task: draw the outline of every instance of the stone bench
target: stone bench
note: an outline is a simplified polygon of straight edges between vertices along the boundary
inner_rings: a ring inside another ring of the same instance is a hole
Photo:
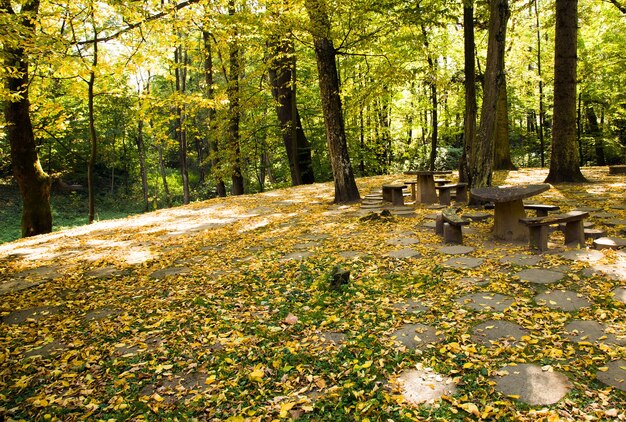
[[[416,190],[416,185],[419,183],[415,180],[411,181],[408,181],[402,182],[406,185],[410,186],[411,190],[411,199],[415,201],[417,199]]]
[[[436,224],[435,228],[438,235],[443,235],[445,243],[452,243],[461,244],[463,243],[462,230],[462,226],[471,224],[469,220],[464,218],[458,213],[461,209],[452,207],[443,210],[436,218]]]
[[[435,179],[434,181],[435,185],[443,185],[448,184],[452,182],[451,180],[443,179]]]
[[[524,204],[524,210],[532,210],[536,211],[536,217],[542,217],[547,216],[550,211],[556,211],[560,209],[559,206],[543,204]],[[484,205],[484,209],[494,209],[496,204],[489,203]]]
[[[456,191],[456,201],[467,203],[467,183],[457,183],[455,184],[446,184],[438,186],[435,186],[435,189],[439,191],[439,203],[442,205],[450,205],[451,201],[451,192],[454,188]]]
[[[403,190],[407,186],[404,184],[387,184],[382,186],[383,201],[391,202],[394,205],[404,205],[404,201]]]
[[[524,218],[518,221],[529,228],[529,241],[530,247],[543,251],[547,250],[548,228],[550,225],[561,224],[565,223],[565,228],[564,232],[565,238],[565,244],[569,244],[574,243],[581,247],[585,246],[584,224],[583,226],[584,219],[589,216],[589,212],[577,211],[572,211],[567,213],[542,217]]]
[[[611,165],[613,166],[609,166],[609,173],[610,175],[621,174],[626,174],[626,165]]]

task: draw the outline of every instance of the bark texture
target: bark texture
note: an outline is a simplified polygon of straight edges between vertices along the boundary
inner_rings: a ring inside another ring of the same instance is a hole
[[[216,116],[215,106],[213,102],[215,99],[215,95],[213,71],[213,59],[211,43],[212,35],[204,29],[203,34],[203,39],[205,50],[205,60],[204,64],[205,76],[205,80],[207,87],[207,98],[212,101],[209,107],[207,119],[209,127],[209,154],[211,166],[211,170],[216,180],[216,193],[218,197],[226,197],[226,188],[223,180],[219,173],[220,162],[219,157],[219,146],[217,137]]]
[[[229,43],[229,78],[227,92],[229,103],[229,112],[230,116],[228,129],[229,133],[231,161],[232,171],[231,176],[232,184],[231,193],[234,195],[244,195],[244,180],[241,169],[240,146],[240,133],[239,133],[241,114],[240,107],[240,97],[239,82],[241,69],[240,62],[240,47],[237,39],[239,35],[236,27],[232,39]],[[230,16],[235,16],[235,0],[229,0],[228,7]]]
[[[497,105],[499,92],[504,81],[504,58],[506,27],[510,12],[507,0],[491,0],[490,9],[487,61],[485,73],[485,83],[480,122],[476,137],[470,149],[469,160],[468,182],[471,187],[483,187],[491,185],[494,141],[496,127]]]
[[[305,135],[296,103],[295,54],[293,41],[275,36],[268,43],[268,49],[270,54],[269,63],[269,78],[272,89],[272,95],[276,103],[275,107],[281,130],[284,144],[289,162],[292,186],[315,183],[311,154],[311,147]]]
[[[494,170],[515,170],[516,168],[511,159],[509,133],[509,120],[508,111],[507,92],[506,77],[504,77],[504,81],[499,91],[496,114],[495,146],[494,149],[494,161],[493,166]]]
[[[579,182],[586,180],[580,171],[579,156],[576,140],[576,94],[577,56],[577,0],[556,0],[555,56],[553,123],[551,156],[549,173],[545,181],[548,183]]]
[[[7,89],[16,100],[4,102],[4,116],[7,124],[6,131],[10,146],[13,173],[20,189],[23,205],[21,225],[23,237],[52,232],[52,218],[50,204],[50,195],[51,179],[41,166],[37,152],[37,146],[30,117],[30,104],[28,95],[29,71],[29,59],[24,46],[31,40],[22,38],[19,43],[6,42],[3,46],[2,53],[5,67],[17,69],[7,77],[5,81]],[[15,14],[8,0],[0,0],[0,13],[8,13],[11,19],[24,28],[22,35],[32,36],[35,29],[35,18],[38,13],[39,1],[35,0],[24,2],[19,15]]]
[[[319,85],[329,151],[333,174],[335,190],[335,203],[345,203],[356,202],[360,200],[360,195],[354,177],[348,152],[342,109],[341,99],[339,93],[339,81],[336,63],[336,52],[330,37],[330,24],[324,0],[306,0],[305,4],[310,20],[318,71]]]
[[[468,168],[468,153],[474,141],[476,130],[477,107],[475,79],[475,65],[474,50],[475,46],[474,33],[474,16],[473,0],[466,0],[464,4],[464,12],[463,16],[464,30],[464,65],[465,87],[465,113],[463,143],[463,151],[459,165],[459,181],[465,183],[469,181]]]

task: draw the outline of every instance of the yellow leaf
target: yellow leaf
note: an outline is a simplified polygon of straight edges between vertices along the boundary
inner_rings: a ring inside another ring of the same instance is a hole
[[[216,380],[216,376],[217,375],[213,374],[208,377],[207,377],[205,381],[205,385],[208,385],[212,383]]]
[[[280,411],[279,416],[282,418],[286,418],[288,413],[288,411],[292,409],[296,403],[294,402],[287,402],[280,405]]]
[[[607,367],[600,367],[599,366],[598,371],[604,372],[608,371],[609,368]]]
[[[248,378],[250,381],[257,382],[262,382],[263,380],[264,375],[264,371],[262,366],[257,366],[252,372],[248,374]]]
[[[472,362],[468,362],[463,365],[464,370],[465,369],[468,369],[473,367],[473,363]]]
[[[480,417],[480,413],[477,406],[473,403],[467,402],[468,403],[463,403],[458,406],[467,412],[472,414],[478,417]]]
[[[362,369],[366,369],[370,367],[371,367],[371,366],[373,362],[374,361],[368,360],[370,361],[367,361],[362,365],[361,366]]]

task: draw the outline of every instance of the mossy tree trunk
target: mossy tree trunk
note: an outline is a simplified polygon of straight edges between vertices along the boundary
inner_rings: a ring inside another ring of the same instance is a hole
[[[555,52],[553,122],[551,158],[549,173],[545,181],[549,183],[574,182],[581,182],[586,180],[580,171],[579,154],[577,147],[576,122],[577,113],[576,108],[577,44],[577,0],[556,0]]]
[[[305,4],[310,20],[318,71],[320,93],[334,182],[335,190],[334,203],[345,203],[356,202],[360,200],[360,195],[354,177],[348,152],[342,109],[341,99],[339,93],[339,81],[336,63],[336,52],[330,34],[330,23],[324,0],[306,0]]]
[[[37,146],[30,117],[30,107],[28,86],[29,82],[29,59],[25,46],[31,42],[34,34],[36,18],[39,8],[39,0],[34,0],[23,2],[19,15],[14,12],[10,0],[0,0],[0,14],[9,14],[9,19],[21,27],[19,38],[17,34],[13,42],[7,40],[3,45],[2,53],[5,67],[15,69],[15,72],[9,73],[5,80],[5,87],[13,99],[4,103],[4,113],[7,137],[10,145],[13,173],[20,189],[23,205],[21,225],[23,237],[52,232],[52,219],[50,203],[50,193],[51,179],[41,166],[37,152]]]

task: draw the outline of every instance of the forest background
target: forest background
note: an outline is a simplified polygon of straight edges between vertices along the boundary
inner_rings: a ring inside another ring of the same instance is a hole
[[[326,136],[316,52],[314,6],[323,2],[286,0],[262,2],[226,1],[56,2],[33,0],[18,3],[0,1],[0,37],[4,60],[0,73],[4,81],[20,74],[19,66],[11,66],[6,53],[20,49],[28,59],[27,88],[36,150],[42,169],[53,178],[52,204],[55,228],[226,195],[258,192],[273,188],[334,179]],[[474,28],[475,87],[480,105],[484,90],[490,5],[483,1],[364,1],[330,1],[325,6],[328,39],[334,41],[346,142],[355,176],[386,174],[417,168],[457,169],[463,152],[465,115],[464,29],[471,23]],[[499,97],[496,148],[495,168],[550,166],[555,44],[555,2],[542,0],[511,2],[505,45],[505,84]],[[626,5],[617,0],[581,0],[578,5],[577,145],[580,166],[623,163],[626,156],[626,66],[624,25]],[[19,238],[21,205],[14,182],[6,119],[0,117],[0,155],[2,242]],[[3,84],[0,99],[5,106],[15,101],[15,92]],[[473,18],[464,21],[464,7],[474,6]]]

